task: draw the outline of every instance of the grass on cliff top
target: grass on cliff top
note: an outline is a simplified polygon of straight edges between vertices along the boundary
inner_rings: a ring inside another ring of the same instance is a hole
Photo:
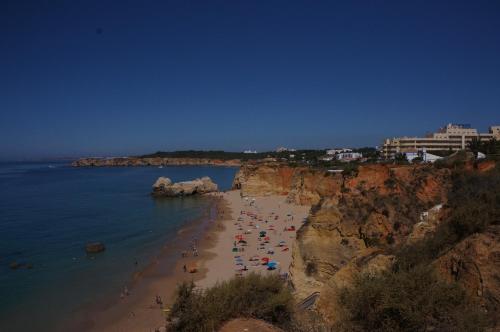
[[[252,273],[243,278],[236,278],[219,283],[212,287],[205,290],[194,289],[194,283],[182,283],[177,290],[177,298],[172,308],[171,316],[174,322],[172,331],[194,331],[198,332],[209,331],[216,331],[224,322],[237,317],[249,317],[261,319],[281,326],[290,320],[293,307],[291,294],[281,279],[275,275],[264,276]]]

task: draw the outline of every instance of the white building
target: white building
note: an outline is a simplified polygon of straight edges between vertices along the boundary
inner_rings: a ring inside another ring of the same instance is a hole
[[[340,153],[351,152],[352,152],[352,149],[346,148],[343,148],[339,149],[329,149],[326,151],[327,155],[335,155]]]
[[[428,151],[456,151],[466,149],[468,143],[475,139],[482,141],[488,141],[494,138],[500,140],[500,126],[491,126],[488,133],[479,133],[477,129],[473,128],[468,124],[449,124],[441,128],[435,133],[429,134],[424,137],[399,137],[385,140],[382,149],[383,154],[386,158],[393,157],[396,153],[415,152],[425,149]]]
[[[425,152],[427,151],[423,151],[421,152],[408,152],[404,153],[406,157],[409,162],[413,162],[414,159],[420,157],[422,157],[422,161],[424,162],[428,162],[432,163],[436,161],[437,160],[442,159],[442,157]]]
[[[255,150],[246,150],[244,151],[243,152],[243,153],[248,154],[257,154],[257,151]]]
[[[353,152],[341,152],[336,155],[337,160],[344,161],[351,161],[360,159],[363,157],[361,153]]]
[[[276,150],[276,152],[280,153],[281,152],[295,152],[296,150],[297,149],[293,149],[284,147],[278,147]]]

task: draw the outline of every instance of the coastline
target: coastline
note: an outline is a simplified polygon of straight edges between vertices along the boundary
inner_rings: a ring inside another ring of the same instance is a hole
[[[139,167],[156,166],[160,167],[167,166],[209,166],[232,167],[240,167],[243,162],[239,159],[229,159],[197,158],[165,157],[113,157],[109,158],[82,158],[72,162],[71,167]]]
[[[292,257],[291,253],[297,230],[301,227],[302,221],[307,215],[309,207],[286,203],[286,196],[269,196],[250,198],[242,198],[238,189],[233,191],[205,194],[214,199],[208,215],[191,222],[179,232],[176,241],[178,245],[166,245],[156,259],[139,276],[134,276],[135,282],[128,296],[123,299],[118,299],[104,308],[97,308],[87,313],[74,331],[152,331],[165,325],[166,317],[164,310],[174,303],[176,286],[184,281],[194,281],[197,287],[204,288],[212,286],[219,281],[227,280],[238,274],[246,274],[254,271],[258,273],[287,273]],[[251,227],[256,227],[252,235],[248,235],[248,241],[245,245],[244,252],[236,254],[232,251],[235,233],[241,233],[242,227]],[[273,242],[266,245],[266,250],[272,247],[277,250],[271,257],[262,251],[258,232],[268,226],[267,219],[276,226],[267,231]],[[252,265],[249,258],[261,252],[265,256],[269,256],[278,263],[278,269],[269,272],[266,266],[258,262]],[[182,257],[181,253],[193,237],[198,237],[198,257]],[[240,271],[242,266],[235,265],[235,254],[249,261],[247,271]],[[196,273],[184,272],[183,265],[189,267],[194,264],[198,267]],[[161,297],[163,305],[155,304],[157,294]],[[278,247],[279,239],[286,243],[286,247]],[[294,231],[285,232],[284,228],[294,226]]]
[[[75,318],[62,326],[60,330],[85,331],[149,331],[165,325],[165,315],[160,305],[155,304],[155,298],[158,294],[163,302],[164,309],[173,303],[176,288],[178,284],[184,281],[196,281],[203,277],[206,272],[203,266],[202,262],[211,256],[207,251],[214,244],[215,234],[218,229],[221,211],[228,209],[224,200],[214,195],[208,196],[214,201],[204,215],[199,218],[190,221],[180,230],[172,243],[165,244],[158,255],[149,263],[147,267],[131,276],[130,295],[121,299],[118,294],[114,299],[110,299],[78,312]],[[198,257],[190,256],[186,258],[181,257],[181,253],[187,246],[193,238],[198,238]],[[198,271],[194,273],[183,273],[183,264],[189,265],[194,263],[198,266]]]

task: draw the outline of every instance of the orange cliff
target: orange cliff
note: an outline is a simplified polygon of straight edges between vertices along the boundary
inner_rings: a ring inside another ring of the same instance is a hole
[[[333,323],[339,310],[336,299],[341,288],[351,284],[358,273],[371,273],[389,268],[394,260],[390,248],[416,241],[433,232],[446,213],[447,196],[452,182],[452,170],[446,167],[441,168],[430,165],[390,165],[380,164],[362,165],[348,175],[307,167],[293,167],[276,163],[262,163],[242,166],[234,179],[233,188],[241,190],[243,196],[253,196],[279,194],[286,195],[288,200],[297,204],[312,205],[307,221],[299,231],[293,249],[293,259],[290,269],[291,281],[299,301],[316,292],[321,293],[315,305],[320,314]],[[461,243],[435,263],[443,278],[457,280],[473,290],[480,302],[492,302],[487,299],[500,300],[500,285],[495,284],[495,276],[500,275],[500,264],[492,246],[485,248],[484,241],[491,243],[500,242],[500,233],[496,227],[485,234],[472,236]],[[489,161],[473,167],[467,163],[465,169],[485,172],[496,166]],[[469,273],[461,272],[461,278],[454,276],[462,268],[460,264],[467,264],[471,266]],[[488,284],[480,279],[483,274],[488,277]],[[472,267],[477,267],[478,271],[473,271]],[[474,248],[472,252],[466,248]]]

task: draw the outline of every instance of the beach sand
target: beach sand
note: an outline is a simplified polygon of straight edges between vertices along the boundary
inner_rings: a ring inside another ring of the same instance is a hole
[[[299,206],[287,203],[284,196],[271,196],[242,198],[238,190],[223,193],[209,194],[216,198],[216,213],[211,215],[196,243],[198,255],[194,258],[191,251],[187,257],[181,257],[181,251],[186,249],[194,235],[188,231],[184,235],[184,247],[167,250],[159,257],[159,261],[166,255],[179,255],[174,270],[169,273],[160,273],[161,264],[157,262],[140,276],[128,295],[121,300],[117,294],[117,301],[99,311],[93,311],[86,316],[75,330],[123,332],[154,331],[165,324],[165,310],[173,302],[177,285],[183,281],[194,281],[198,287],[209,287],[220,281],[229,279],[238,274],[243,275],[252,272],[286,274],[291,261],[292,243],[309,210],[308,206]],[[262,258],[268,258],[276,263],[276,269],[269,271]],[[184,264],[188,269],[196,266],[196,273],[184,272]],[[155,300],[157,295],[161,297],[163,305],[157,304]],[[266,231],[265,236],[261,236],[260,231]]]
[[[220,233],[214,247],[206,251],[213,253],[213,257],[205,263],[208,270],[205,277],[196,283],[198,287],[208,287],[214,285],[217,281],[226,280],[238,274],[243,275],[253,272],[264,273],[278,273],[283,274],[287,273],[291,260],[292,244],[296,237],[296,231],[300,228],[308,213],[309,207],[286,203],[284,196],[271,196],[242,198],[239,191],[232,191],[224,194],[231,211],[231,218],[225,221],[224,231]],[[263,264],[266,258],[276,263],[276,270],[268,270],[268,266]],[[239,243],[237,236],[241,236],[243,242]],[[233,252],[233,248],[245,250]],[[262,232],[266,232],[264,236],[260,236]]]

